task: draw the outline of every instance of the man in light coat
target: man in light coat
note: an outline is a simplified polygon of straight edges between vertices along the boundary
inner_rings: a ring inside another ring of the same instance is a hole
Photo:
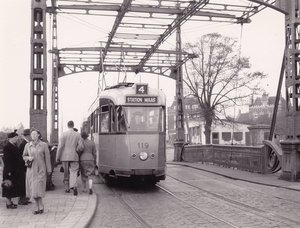
[[[80,139],[81,139],[80,133],[74,131],[74,123],[73,121],[69,121],[67,125],[68,126],[68,130],[62,133],[62,135],[59,142],[57,151],[56,160],[58,162],[62,162],[62,165],[64,169],[64,179],[63,181],[66,187],[65,193],[69,193],[70,192],[70,188],[74,188],[74,195],[78,195],[77,186],[77,175],[79,168],[79,157],[76,151],[76,148]]]

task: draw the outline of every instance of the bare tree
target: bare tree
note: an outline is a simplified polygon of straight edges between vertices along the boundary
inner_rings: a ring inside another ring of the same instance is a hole
[[[198,54],[198,58],[191,60],[185,64],[184,80],[185,84],[189,89],[189,95],[194,97],[198,100],[204,122],[204,132],[207,144],[211,144],[211,128],[213,121],[220,121],[228,116],[227,112],[238,104],[249,102],[249,98],[253,95],[253,91],[259,91],[259,81],[267,76],[261,72],[250,72],[250,67],[249,58],[241,57],[239,49],[237,46],[237,41],[233,38],[223,36],[217,33],[213,33],[202,36],[195,44],[187,43],[184,48],[189,51],[191,50],[196,54]]]

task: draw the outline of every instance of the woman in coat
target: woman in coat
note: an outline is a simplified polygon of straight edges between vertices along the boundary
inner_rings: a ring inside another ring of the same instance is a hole
[[[22,153],[18,147],[17,144],[18,139],[18,135],[15,131],[8,134],[8,141],[5,145],[3,149],[3,160],[4,164],[3,175],[3,180],[10,180],[13,186],[9,188],[3,186],[2,197],[6,197],[7,199],[6,205],[7,209],[13,209],[17,208],[17,205],[13,203],[11,199],[17,197],[25,196],[25,179],[24,166],[24,162],[22,158]]]
[[[93,194],[92,188],[93,184],[93,178],[95,169],[96,159],[96,147],[94,142],[88,139],[88,133],[82,131],[81,135],[82,139],[80,140],[78,144],[77,151],[80,151],[80,165],[81,177],[83,188],[83,192],[86,192],[86,183],[88,179],[89,189],[89,194]]]
[[[47,179],[47,175],[51,174],[51,169],[50,154],[49,149],[47,143],[40,140],[41,135],[39,131],[35,129],[31,129],[31,135],[32,141],[26,144],[23,154],[23,158],[26,164],[29,164],[27,167],[26,178],[26,197],[33,198],[36,204],[36,209],[32,214],[40,214],[44,212],[44,207],[42,199],[45,195]],[[30,165],[30,161],[32,164]]]

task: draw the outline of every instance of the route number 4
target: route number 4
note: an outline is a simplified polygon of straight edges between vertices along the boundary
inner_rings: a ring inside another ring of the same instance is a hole
[[[137,85],[136,89],[136,93],[139,94],[148,94],[148,85]]]

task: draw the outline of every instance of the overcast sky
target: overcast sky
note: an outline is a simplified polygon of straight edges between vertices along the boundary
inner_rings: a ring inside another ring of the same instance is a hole
[[[0,28],[1,32],[0,43],[0,130],[4,127],[15,127],[20,123],[29,128],[30,69],[30,54],[31,0],[21,0],[16,5],[16,1],[0,1]],[[275,96],[276,94],[282,59],[284,48],[285,32],[283,15],[272,10],[265,10],[252,18],[252,23],[243,25],[234,25],[216,24],[186,23],[182,30],[182,43],[190,42],[194,42],[196,37],[209,33],[218,32],[223,35],[237,38],[241,43],[241,55],[250,57],[253,71],[262,71],[269,76],[267,80],[260,82],[270,96]],[[97,93],[97,87],[98,73],[91,73],[84,76],[79,74],[66,77],[59,79],[59,90],[60,122],[65,126],[67,121],[71,119],[75,120],[75,125],[79,128],[82,121],[86,115],[87,109],[96,97]],[[91,33],[87,40],[80,40],[80,35],[71,40],[62,40],[58,39],[58,44],[59,48],[70,46],[86,42],[92,45],[101,38],[104,40],[110,30],[105,28],[95,36],[95,31],[90,31]],[[167,96],[167,104],[170,105],[173,100],[175,92],[175,81],[160,76],[159,82],[152,77],[151,85],[163,89]],[[69,25],[78,26],[71,17],[65,16],[59,19],[59,26],[64,26],[69,27]],[[141,75],[142,80],[147,81],[147,75]],[[139,81],[139,77],[132,77],[132,80]],[[175,46],[171,40],[165,43]],[[48,98],[52,96],[48,88]],[[50,110],[48,110],[48,117],[50,120]],[[48,80],[51,76],[48,69]],[[48,107],[52,106],[49,100]],[[50,48],[49,41],[48,42],[48,50]],[[47,130],[51,129],[50,125]]]

